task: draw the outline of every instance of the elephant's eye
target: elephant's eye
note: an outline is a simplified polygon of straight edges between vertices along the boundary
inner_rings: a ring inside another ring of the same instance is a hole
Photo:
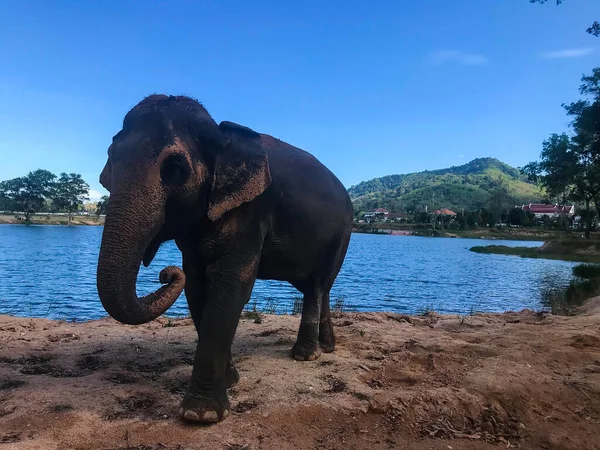
[[[184,184],[190,175],[190,169],[184,155],[176,153],[168,157],[162,164],[160,171],[162,182],[168,186],[174,186]]]

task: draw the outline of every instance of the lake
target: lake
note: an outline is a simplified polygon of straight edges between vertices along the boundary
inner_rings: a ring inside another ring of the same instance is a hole
[[[538,259],[525,259],[511,256],[478,254],[469,251],[470,247],[482,244],[482,240],[353,234],[345,263],[332,290],[331,301],[342,297],[345,307],[360,311],[392,311],[400,313],[417,313],[429,308],[446,313],[467,313],[471,311],[500,312],[525,308],[540,309],[542,294],[547,287],[567,284],[571,277],[571,269],[576,263]],[[71,320],[86,320],[107,316],[96,293],[96,266],[103,227],[0,225],[0,314]],[[294,297],[301,295],[287,283],[257,280],[250,303],[256,302],[259,308],[269,305],[275,306],[278,313],[290,313]],[[164,243],[149,268],[142,267],[138,279],[138,295],[147,294],[158,287],[158,272],[167,265],[181,265],[181,255],[173,242]],[[188,314],[187,304],[183,294],[170,309],[166,315],[179,316]],[[517,246],[538,246],[542,242],[505,241],[495,240],[493,244]]]

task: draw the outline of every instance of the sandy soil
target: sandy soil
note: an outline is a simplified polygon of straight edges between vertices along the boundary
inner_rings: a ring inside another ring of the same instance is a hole
[[[150,324],[136,327],[120,325],[111,319],[77,323],[0,316],[0,448],[21,449],[281,449],[493,449],[511,447],[538,449],[600,449],[600,298],[589,303],[585,311],[574,317],[560,317],[527,311],[495,315],[485,314],[464,317],[435,315],[412,317],[380,313],[354,313],[335,318],[338,349],[314,362],[297,362],[288,357],[299,324],[299,316],[265,316],[259,325],[249,317],[241,321],[233,348],[241,378],[240,383],[230,391],[233,413],[224,421],[211,426],[184,424],[175,416],[191,370],[195,332],[190,319],[171,321],[162,318]]]

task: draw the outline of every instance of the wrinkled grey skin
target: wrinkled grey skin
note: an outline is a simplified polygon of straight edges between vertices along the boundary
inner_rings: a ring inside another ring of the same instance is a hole
[[[180,409],[180,416],[191,421],[212,422],[225,418],[230,411],[226,390],[240,379],[231,357],[231,346],[242,309],[249,299],[256,278],[288,281],[305,295],[299,334],[291,355],[298,360],[315,360],[323,352],[333,352],[335,341],[330,315],[329,293],[344,260],[352,228],[352,205],[345,189],[336,177],[310,154],[274,138],[228,122],[217,125],[198,101],[185,97],[154,95],[143,100],[125,116],[122,130],[114,137],[99,181],[110,193],[98,264],[97,287],[103,306],[112,317],[125,324],[147,323],[164,313],[184,290],[198,335],[198,341],[191,380]],[[160,272],[161,288],[148,296],[137,298],[136,281],[141,261],[148,266],[162,242],[174,239],[182,254],[184,268],[168,267]]]

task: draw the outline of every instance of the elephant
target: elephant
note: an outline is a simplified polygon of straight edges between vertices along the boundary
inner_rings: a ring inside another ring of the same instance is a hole
[[[198,338],[191,378],[177,415],[185,421],[216,422],[228,417],[230,407],[227,390],[240,380],[232,358],[231,345],[245,304],[249,301],[256,279],[285,280],[303,294],[303,305],[297,338],[290,355],[297,360],[313,361],[324,352],[334,352],[335,340],[330,312],[330,291],[345,259],[352,231],[353,207],[347,191],[337,177],[310,153],[270,136],[232,122],[216,123],[201,103],[191,97],[154,94],[143,99],[124,116],[121,130],[114,136],[99,181],[110,192],[97,264],[97,291],[103,307],[112,318],[124,324],[134,325],[150,322],[164,313],[184,291]],[[162,269],[158,278],[163,286],[146,296],[137,297],[136,284],[141,262],[148,267],[163,242],[174,240],[182,255],[182,268],[171,266]]]

